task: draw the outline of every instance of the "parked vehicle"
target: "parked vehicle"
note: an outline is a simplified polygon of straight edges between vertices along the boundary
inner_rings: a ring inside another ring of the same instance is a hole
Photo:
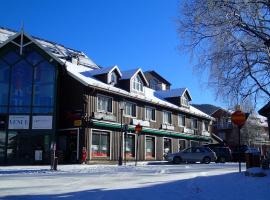
[[[192,147],[185,149],[182,151],[175,153],[167,153],[169,154],[165,155],[165,159],[170,162],[172,162],[176,164],[180,164],[182,162],[191,162],[189,163],[199,162],[203,163],[208,164],[211,162],[216,160],[217,158],[215,152],[213,152],[210,148],[201,146],[203,147]]]
[[[232,161],[232,153],[230,148],[223,145],[217,144],[207,144],[209,145],[204,145],[205,147],[209,147],[210,149],[216,153],[217,158],[216,162],[218,162],[223,163]]]
[[[245,156],[246,153],[251,153],[255,155],[259,155],[261,154],[259,150],[256,148],[249,147],[246,145],[241,145],[240,147],[240,151],[239,151],[237,146],[232,149],[232,154],[233,160],[234,162],[238,162],[240,158],[241,163],[246,161]]]

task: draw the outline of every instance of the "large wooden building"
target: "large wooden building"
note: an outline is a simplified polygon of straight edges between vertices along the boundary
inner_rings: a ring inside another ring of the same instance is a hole
[[[87,151],[87,162],[101,161],[117,161],[121,155],[128,160],[134,160],[136,156],[141,160],[162,160],[165,153],[178,151],[189,146],[194,146],[203,143],[211,142],[210,128],[213,118],[190,105],[191,95],[187,88],[170,89],[171,84],[157,73],[153,71],[144,72],[140,69],[122,71],[116,66],[102,68],[98,66],[82,52],[67,48],[61,45],[30,36],[22,31],[17,33],[8,29],[0,28],[0,164],[36,164],[49,163],[51,149],[55,146],[60,163],[80,163],[83,146]],[[138,123],[143,127],[140,134],[135,134],[135,127]]]

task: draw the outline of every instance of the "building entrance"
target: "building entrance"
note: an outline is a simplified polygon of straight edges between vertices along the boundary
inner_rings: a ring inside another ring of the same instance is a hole
[[[59,159],[59,163],[66,163],[64,164],[73,163],[78,163],[79,161],[79,129],[63,129],[65,130],[61,130],[58,132],[57,147],[57,155]]]

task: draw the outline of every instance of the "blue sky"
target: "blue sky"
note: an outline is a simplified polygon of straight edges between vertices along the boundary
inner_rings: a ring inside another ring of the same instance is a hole
[[[176,31],[177,27],[176,20],[179,15],[178,8],[178,0],[87,0],[65,0],[51,1],[53,0],[39,1],[30,0],[18,1],[10,0],[1,3],[0,26],[10,28],[15,30],[19,30],[23,20],[25,30],[28,34],[59,43],[65,46],[83,51],[97,64],[105,67],[106,66],[118,65],[121,70],[125,70],[140,67],[145,71],[151,69],[156,71],[172,83],[172,88],[183,87],[187,87],[191,93],[193,99],[193,103],[207,103],[224,106],[221,102],[215,101],[215,96],[211,89],[207,88],[207,81],[206,77],[193,73],[192,63],[189,55],[178,50],[182,48]]]

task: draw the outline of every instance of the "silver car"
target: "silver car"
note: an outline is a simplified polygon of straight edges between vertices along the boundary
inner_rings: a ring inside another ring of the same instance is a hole
[[[191,147],[176,153],[167,153],[169,154],[165,155],[165,159],[170,162],[172,162],[176,164],[178,164],[182,162],[188,162],[192,163],[199,162],[208,164],[211,162],[215,161],[217,158],[216,154],[210,148],[206,147]]]

